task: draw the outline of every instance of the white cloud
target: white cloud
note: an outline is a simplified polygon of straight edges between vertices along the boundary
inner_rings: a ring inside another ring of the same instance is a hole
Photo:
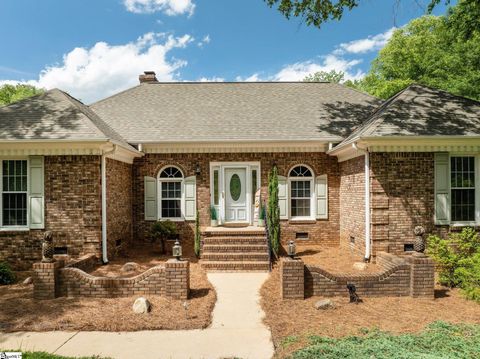
[[[209,44],[211,41],[211,39],[209,35],[207,35],[203,37],[202,40],[197,43],[197,46],[202,48],[205,45]]]
[[[136,41],[121,45],[110,45],[105,42],[99,42],[90,48],[76,48],[63,56],[63,60],[61,64],[46,67],[40,74],[38,80],[31,80],[26,82],[32,85],[48,89],[59,88],[68,92],[87,103],[106,97],[138,84],[138,75],[147,70],[154,70],[159,81],[172,81],[178,78],[176,71],[187,64],[185,60],[170,59],[167,54],[173,49],[186,47],[193,39],[189,34],[180,37],[159,33],[147,33],[140,37]]]
[[[147,13],[162,12],[169,16],[173,16],[185,14],[189,16],[193,15],[195,4],[190,0],[122,0],[127,10],[134,13]]]
[[[202,77],[197,80],[199,82],[224,82],[225,80],[225,78],[219,77],[214,77],[208,78],[206,77]]]
[[[342,54],[346,53],[357,54],[361,54],[369,52],[378,50],[384,47],[385,45],[391,37],[395,29],[396,28],[391,28],[385,32],[372,36],[362,39],[352,41],[345,43],[341,43],[335,51],[336,54]]]
[[[245,78],[241,77],[243,76],[238,76],[236,77],[236,81],[241,82],[255,82],[262,81],[262,79],[259,73],[255,73]]]

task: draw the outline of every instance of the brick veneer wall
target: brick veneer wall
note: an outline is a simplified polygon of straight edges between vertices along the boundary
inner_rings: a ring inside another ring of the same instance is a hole
[[[304,299],[304,265],[303,261],[289,258],[283,258],[280,262],[280,281],[281,279],[280,287],[281,295],[282,299]]]
[[[371,175],[371,186],[372,230],[373,252],[384,251],[400,254],[404,252],[404,244],[413,243],[415,239],[413,230],[416,225],[424,225],[428,233],[442,229],[439,227],[435,228],[434,223],[434,153],[374,153],[370,153]]]
[[[331,245],[339,245],[339,223],[340,219],[339,210],[340,205],[339,196],[340,177],[337,159],[322,153],[207,153],[195,154],[189,153],[185,154],[147,154],[143,157],[135,160],[133,170],[133,197],[134,231],[136,239],[143,240],[148,237],[149,229],[152,223],[144,220],[144,176],[157,177],[158,173],[164,166],[175,165],[182,169],[185,176],[194,176],[197,163],[200,167],[201,173],[197,178],[197,205],[199,210],[201,226],[208,226],[210,222],[209,212],[210,202],[210,162],[235,161],[257,161],[261,163],[261,183],[262,197],[266,200],[267,196],[268,174],[274,162],[278,165],[279,175],[287,176],[289,169],[298,164],[305,164],[310,166],[316,175],[327,174],[329,192],[328,196],[329,210],[329,219],[297,223],[286,220],[282,220],[282,242],[284,243],[296,237],[296,232],[308,232],[309,239],[304,242]],[[178,222],[180,233],[187,256],[193,252],[194,222]]]
[[[155,266],[136,276],[130,278],[108,277],[95,277],[83,271],[92,269],[92,264],[98,262],[93,255],[89,255],[65,266],[63,261],[58,261],[51,263],[35,263],[33,280],[34,286],[34,299],[52,299],[59,296],[104,298],[123,297],[135,295],[162,295],[172,299],[188,299],[190,284],[189,261],[168,260],[164,265]]]
[[[101,187],[100,156],[78,156],[45,156],[45,229],[53,232],[54,246],[67,247],[69,256],[78,256],[88,253],[100,254],[101,248]],[[41,241],[45,230],[28,230],[29,231],[0,232],[0,260],[6,260],[16,269],[30,269],[34,261],[41,259]]]
[[[365,159],[363,155],[340,163],[340,242],[341,246],[353,249],[364,256],[365,240]]]
[[[133,220],[132,205],[132,165],[127,163],[122,162],[107,158],[106,164],[107,200],[107,249],[109,259],[113,258],[120,249],[128,247],[132,240],[132,233],[133,229],[132,224]]]
[[[352,274],[334,274],[319,267],[309,265],[305,266],[305,277],[297,282],[297,286],[303,284],[305,289],[305,296],[321,296],[328,297],[349,295],[346,285],[352,282],[356,287],[359,296],[406,296],[430,298],[434,298],[434,268],[432,259],[422,255],[416,255],[404,258],[385,252],[377,252],[377,263],[382,268],[382,272],[373,274],[366,273]],[[283,298],[299,299],[298,291],[292,289],[296,287],[294,282],[298,275],[299,267],[304,267],[302,260],[295,260],[295,265],[288,265],[290,259],[281,258],[281,289]]]

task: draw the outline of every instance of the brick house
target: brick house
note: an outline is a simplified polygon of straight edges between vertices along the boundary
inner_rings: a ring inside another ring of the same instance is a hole
[[[276,164],[279,174],[279,198],[283,243],[292,239],[312,244],[348,246],[368,259],[379,250],[399,254],[411,249],[414,225],[424,225],[429,232],[446,233],[456,226],[475,225],[480,222],[480,192],[477,188],[480,153],[480,103],[414,84],[385,102],[338,84],[326,83],[159,83],[152,72],[145,72],[137,86],[88,106],[57,89],[0,109],[1,195],[0,202],[0,260],[6,260],[18,267],[27,267],[40,257],[41,239],[45,230],[53,231],[56,251],[74,256],[95,252],[105,263],[121,248],[147,239],[150,226],[156,220],[169,219],[177,223],[185,254],[192,253],[197,208],[205,242],[204,257],[218,268],[241,268],[243,263],[257,261],[258,269],[265,268],[264,241],[254,242],[265,236],[263,228],[257,227],[258,199],[266,200],[269,170]],[[218,213],[220,228],[210,228],[210,206]],[[219,238],[229,237],[228,246]]]

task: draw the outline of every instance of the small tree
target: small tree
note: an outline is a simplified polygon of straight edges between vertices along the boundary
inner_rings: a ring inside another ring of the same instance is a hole
[[[195,228],[194,247],[194,252],[198,259],[199,255],[200,257],[201,242],[200,223],[199,217],[199,213],[198,208],[196,214]]]
[[[6,285],[14,283],[15,279],[15,275],[13,271],[9,265],[5,262],[0,262],[0,285]]]
[[[277,168],[278,167],[274,166],[271,171],[268,177],[268,209],[267,207],[268,215],[267,219],[268,223],[268,229],[270,237],[271,243],[272,251],[275,257],[278,257],[278,255],[280,244],[280,212],[278,194],[278,173]]]
[[[176,224],[168,219],[164,221],[158,221],[152,226],[151,231],[152,237],[154,241],[159,241],[161,246],[161,253],[165,255],[165,241],[169,239],[173,239],[178,235]]]

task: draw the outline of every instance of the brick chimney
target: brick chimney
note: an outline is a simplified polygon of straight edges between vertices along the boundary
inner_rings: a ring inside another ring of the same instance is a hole
[[[142,83],[151,83],[158,82],[156,75],[154,71],[145,71],[144,74],[139,75],[139,82]]]

